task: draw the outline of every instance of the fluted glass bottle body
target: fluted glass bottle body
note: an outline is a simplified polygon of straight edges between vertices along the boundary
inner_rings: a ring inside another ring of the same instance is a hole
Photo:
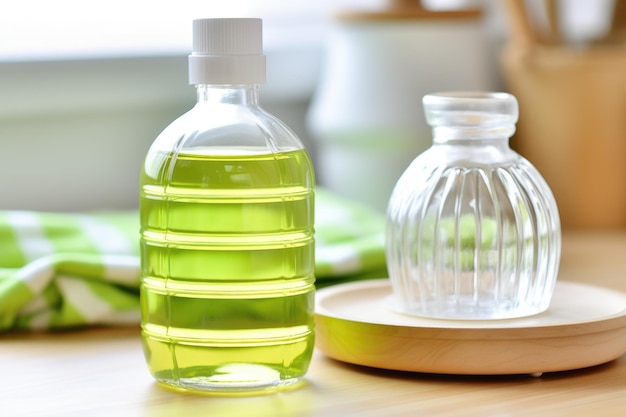
[[[456,319],[488,319],[527,316],[541,312],[548,308],[556,280],[560,256],[560,224],[555,200],[548,186],[539,173],[527,160],[509,148],[508,137],[500,128],[471,126],[476,113],[463,114],[456,112],[453,118],[464,119],[461,123],[449,120],[433,122],[457,124],[451,129],[434,127],[434,145],[416,158],[397,183],[389,203],[387,230],[387,261],[394,292],[394,307],[402,311],[423,316]]]
[[[281,122],[260,109],[257,102],[258,87],[246,86],[199,86],[197,105],[167,128],[157,139],[147,155],[141,179],[142,327],[145,353],[152,373],[160,382],[184,389],[228,391],[264,389],[291,384],[301,378],[308,368],[314,344],[313,318],[314,290],[314,174],[309,156],[293,133]]]

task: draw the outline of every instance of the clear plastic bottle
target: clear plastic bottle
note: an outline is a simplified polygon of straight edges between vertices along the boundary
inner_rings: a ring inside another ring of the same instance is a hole
[[[444,93],[427,95],[423,99],[426,118],[433,131],[433,145],[415,159],[398,181],[390,199],[387,213],[386,248],[387,262],[393,290],[392,307],[410,314],[447,319],[494,319],[520,317],[540,313],[548,308],[556,281],[560,258],[561,240],[559,215],[553,194],[537,170],[525,159],[509,148],[509,138],[513,135],[518,115],[517,99],[507,93]]]
[[[190,83],[196,85],[198,101],[192,109],[168,126],[157,138],[147,154],[141,177],[140,205],[142,272],[142,333],[145,355],[151,372],[159,382],[181,389],[211,391],[245,391],[269,389],[290,385],[302,378],[308,368],[314,345],[314,174],[311,161],[300,140],[283,123],[260,108],[258,101],[259,85],[265,81],[265,58],[262,51],[262,21],[258,19],[202,19],[194,21],[193,52],[189,59]]]

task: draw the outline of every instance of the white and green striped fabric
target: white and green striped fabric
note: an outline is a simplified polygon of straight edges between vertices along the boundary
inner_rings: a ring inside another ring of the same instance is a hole
[[[139,292],[138,212],[84,213],[50,213],[27,211],[0,211],[0,331],[61,329],[88,325],[129,325],[140,323]],[[351,280],[381,277],[386,275],[383,237],[384,219],[381,215],[319,188],[316,194],[316,269],[318,287]]]

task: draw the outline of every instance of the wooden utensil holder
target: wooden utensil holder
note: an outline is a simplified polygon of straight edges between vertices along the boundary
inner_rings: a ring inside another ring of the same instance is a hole
[[[543,40],[531,32],[529,23],[515,8],[521,3],[513,0],[510,4],[512,35],[503,51],[501,63],[507,89],[518,98],[520,109],[518,131],[512,141],[513,146],[539,169],[553,191],[558,204],[563,228],[626,228],[626,44],[622,41],[592,45],[583,49]]]

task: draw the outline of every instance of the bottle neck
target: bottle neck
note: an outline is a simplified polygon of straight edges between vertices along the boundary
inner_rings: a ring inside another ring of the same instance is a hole
[[[258,105],[259,95],[259,84],[223,84],[218,85],[210,84],[200,84],[196,85],[197,95],[197,104],[206,105],[219,105],[228,104],[232,105],[253,106]]]
[[[467,145],[475,144],[477,145],[489,142],[503,143],[508,144],[509,138],[515,133],[515,125],[500,125],[487,127],[483,126],[479,127],[473,126],[437,126],[433,127],[433,140],[434,144],[449,144],[461,142]]]

